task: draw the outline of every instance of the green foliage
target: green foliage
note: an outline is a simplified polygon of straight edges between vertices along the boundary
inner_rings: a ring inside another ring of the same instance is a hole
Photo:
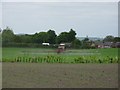
[[[120,37],[114,37],[114,42],[120,42]]]
[[[9,28],[8,27],[2,31],[2,43],[5,44],[9,43],[14,42],[14,35],[13,31]]]
[[[16,57],[15,60],[14,60],[10,62],[24,62],[37,63],[63,63],[64,61],[63,60],[65,59],[59,56],[47,55],[48,56],[40,57]]]
[[[82,39],[82,44],[81,48],[87,49],[91,48],[91,42],[88,37],[88,35],[83,41]]]
[[[114,38],[114,36],[110,35],[108,36],[106,36],[103,41],[106,42],[113,42]]]
[[[33,36],[35,44],[36,43],[41,43],[41,44],[48,41],[48,37],[47,32],[41,32],[37,33]]]
[[[70,42],[71,42],[75,40],[76,39],[75,35],[76,37],[76,32],[72,29],[70,29],[69,34],[69,39],[68,37],[69,41]]]
[[[82,41],[84,42],[88,42],[89,40],[88,36]]]
[[[40,43],[41,44],[47,42],[51,44],[55,44],[56,36],[57,36],[55,32],[56,31],[50,30],[46,31],[48,32],[43,32],[35,33],[33,36],[33,43]]]
[[[20,35],[15,35],[14,37],[14,41],[15,43],[19,43],[23,42]]]
[[[69,42],[68,39],[69,41],[68,37],[69,39],[69,33],[67,32],[64,32],[60,33],[60,34],[57,38],[57,43],[68,42]]]
[[[76,58],[73,60],[77,63],[118,63],[118,57],[108,57],[110,56],[103,57],[99,57],[99,58],[95,56],[80,56]]]
[[[77,39],[74,39],[73,43],[72,41],[72,47],[75,48],[80,48],[81,46],[81,41]]]
[[[66,58],[61,57],[63,56],[58,56],[48,55],[47,56],[35,57],[26,57],[22,56],[22,57],[19,56],[13,59],[7,59],[3,58],[2,61],[5,62],[21,62],[36,63],[118,63],[118,57],[107,57],[109,56],[105,57],[99,58],[95,56],[81,56],[77,57],[72,60],[66,60]]]
[[[48,42],[51,44],[55,44],[56,42],[56,38],[57,36],[55,32],[56,31],[50,30],[47,31],[48,38]]]
[[[70,43],[75,39],[76,32],[72,29],[68,32],[61,32],[57,38],[57,43],[63,43],[61,42]]]
[[[15,35],[15,43],[31,43],[32,41],[32,35],[25,34],[23,35]]]

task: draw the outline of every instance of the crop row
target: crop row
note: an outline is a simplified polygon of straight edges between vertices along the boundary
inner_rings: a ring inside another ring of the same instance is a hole
[[[75,58],[74,58],[71,60],[66,60],[66,58],[64,57],[60,56],[46,55],[48,56],[38,57],[17,57],[14,59],[7,59],[3,58],[2,61],[5,62],[22,62],[37,63],[119,63],[119,58],[117,57],[108,57],[110,56],[104,57],[90,56],[79,56]]]
[[[13,60],[10,60],[6,59],[6,61],[5,59],[2,61],[7,62],[5,61],[11,62],[24,62],[37,63],[63,63],[64,58],[57,56],[47,56],[43,57],[17,57]]]
[[[112,57],[106,56],[108,57],[104,57],[90,56],[82,56],[78,57],[74,59],[75,63],[119,63],[119,58],[117,57]]]

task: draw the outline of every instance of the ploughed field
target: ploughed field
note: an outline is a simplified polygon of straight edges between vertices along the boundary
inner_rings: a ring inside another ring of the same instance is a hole
[[[118,50],[117,48],[99,49],[68,49],[62,53],[58,54],[56,53],[56,49],[51,49],[31,48],[2,48],[2,70],[3,68],[2,74],[3,88],[117,88],[118,86],[118,60],[119,62],[118,54]]]
[[[7,62],[3,63],[3,75],[2,79],[3,81],[2,86],[3,84],[3,88],[117,88],[118,86],[118,65],[116,64],[57,64],[39,63],[12,63]]]

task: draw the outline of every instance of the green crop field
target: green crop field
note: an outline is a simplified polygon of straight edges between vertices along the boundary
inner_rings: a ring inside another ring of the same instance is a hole
[[[57,54],[56,51],[58,49],[52,49],[36,48],[3,48],[2,51],[2,61],[5,62],[28,62],[45,63],[118,63],[118,50],[117,48],[113,48],[97,49],[66,49],[63,53]]]

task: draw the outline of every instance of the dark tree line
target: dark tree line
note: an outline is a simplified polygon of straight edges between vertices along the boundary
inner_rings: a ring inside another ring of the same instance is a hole
[[[80,40],[76,38],[76,32],[72,29],[69,30],[69,32],[62,32],[58,35],[55,34],[57,33],[53,30],[49,30],[46,32],[40,32],[33,34],[21,34],[23,35],[18,34],[14,34],[13,30],[8,27],[6,27],[2,32],[2,44],[3,48],[5,46],[10,46],[25,47],[40,47],[38,46],[42,47],[42,43],[50,43],[51,46],[55,46],[57,43],[57,45],[61,43],[71,43],[71,47],[74,48],[89,48],[94,47],[91,45],[95,42],[94,41],[90,41],[88,37],[87,37],[83,40],[80,41]],[[102,42],[112,42],[117,43],[115,42],[120,42],[120,37],[116,37],[109,35],[105,37]]]
[[[2,42],[3,44],[12,43],[37,43],[41,44],[45,42],[49,42],[51,44],[55,44],[56,42],[55,43],[57,35],[56,34],[54,30],[49,30],[46,32],[41,32],[30,35],[31,34],[21,34],[23,35],[17,34],[19,35],[13,33],[15,32],[11,31],[13,30],[8,27],[2,31]]]
[[[120,42],[120,37],[116,37],[109,35],[105,37],[103,41],[104,42]]]
[[[28,46],[28,44],[33,46],[36,45],[41,45],[43,43],[50,43],[51,45],[55,44],[59,44],[63,42],[66,43],[72,43],[73,45],[73,47],[78,46],[79,46],[80,42],[75,36],[76,36],[76,32],[72,29],[71,28],[69,32],[62,32],[57,36],[54,30],[49,30],[46,32],[41,32],[30,35],[31,34],[22,34],[24,35],[17,34],[19,35],[15,34],[14,34],[13,30],[8,27],[2,31],[2,45],[5,46],[13,46],[11,45],[15,46],[17,45],[24,46]]]

